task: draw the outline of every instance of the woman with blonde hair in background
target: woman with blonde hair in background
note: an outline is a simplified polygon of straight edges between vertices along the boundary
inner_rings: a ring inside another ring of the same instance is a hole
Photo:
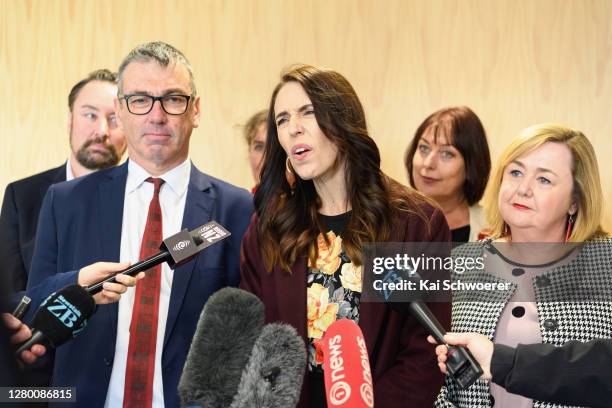
[[[484,269],[473,268],[459,276],[463,281],[506,283],[509,290],[487,291],[475,295],[466,292],[453,292],[452,332],[479,332],[496,343],[514,347],[519,344],[544,343],[559,346],[571,340],[586,342],[594,339],[612,337],[612,304],[609,299],[612,288],[612,241],[601,228],[603,197],[595,152],[590,142],[580,131],[555,124],[542,124],[525,129],[501,155],[485,195],[485,206],[492,235],[486,241],[462,245],[452,252],[455,257],[484,258]],[[509,393],[499,385],[480,380],[466,390],[460,390],[449,376],[438,397],[435,407],[508,407],[517,408],[558,406]]]

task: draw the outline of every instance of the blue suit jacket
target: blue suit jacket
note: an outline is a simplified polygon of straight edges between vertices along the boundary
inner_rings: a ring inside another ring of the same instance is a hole
[[[50,293],[67,285],[76,283],[78,269],[98,261],[119,261],[124,197],[127,174],[127,163],[119,167],[97,172],[85,177],[52,186],[46,194],[41,210],[34,254],[28,285],[28,293],[37,305]],[[205,250],[193,260],[175,269],[161,359],[165,404],[169,407],[179,406],[177,386],[201,310],[210,295],[224,286],[237,286],[239,281],[239,259],[240,243],[253,211],[252,196],[246,191],[204,174],[192,166],[182,226],[190,230],[213,219],[227,228],[233,234],[228,239]],[[78,406],[102,407],[106,398],[114,356],[117,326],[118,307],[116,303],[99,306],[86,327],[76,338],[56,349],[52,386],[75,386]],[[32,306],[29,313],[30,318],[36,308]]]

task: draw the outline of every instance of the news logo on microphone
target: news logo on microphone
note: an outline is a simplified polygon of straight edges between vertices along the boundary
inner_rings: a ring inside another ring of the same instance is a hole
[[[328,407],[359,408],[365,407],[370,408],[374,407],[374,396],[372,376],[365,340],[359,326],[349,319],[342,319],[333,323],[328,329],[322,340],[322,346],[324,357],[324,369],[326,396]]]

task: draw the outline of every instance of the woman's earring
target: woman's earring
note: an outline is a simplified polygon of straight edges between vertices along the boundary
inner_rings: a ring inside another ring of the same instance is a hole
[[[291,165],[289,157],[287,157],[286,160],[286,170],[291,174],[293,174],[294,173],[292,168]]]

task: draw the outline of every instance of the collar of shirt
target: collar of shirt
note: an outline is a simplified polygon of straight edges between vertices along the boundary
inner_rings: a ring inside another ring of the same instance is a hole
[[[163,179],[165,184],[178,196],[182,196],[186,191],[188,186],[191,163],[189,159],[185,159],[187,160],[165,173],[156,177]],[[128,174],[126,184],[126,195],[140,188],[147,178],[152,177],[146,170],[132,160],[128,160]]]
[[[69,157],[66,163],[66,181],[69,181],[75,178],[72,169],[70,161],[70,159]]]

